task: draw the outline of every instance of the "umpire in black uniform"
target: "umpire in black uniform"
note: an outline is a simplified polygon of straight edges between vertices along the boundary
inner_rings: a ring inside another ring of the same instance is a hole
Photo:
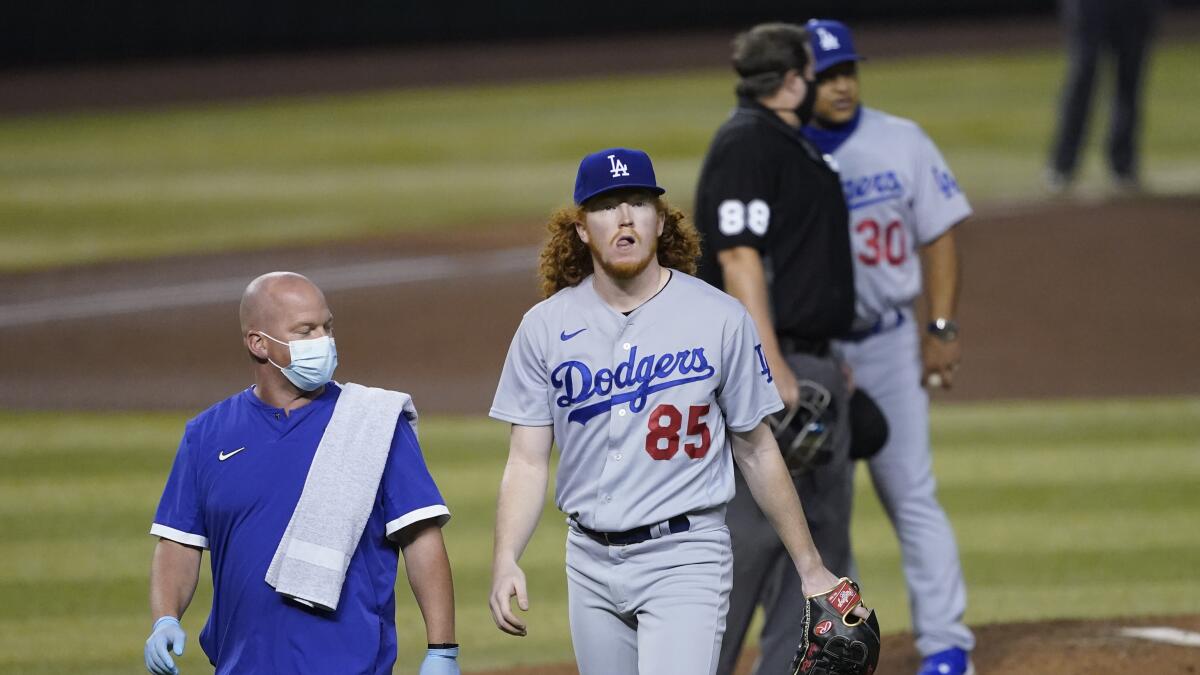
[[[794,408],[810,380],[829,390],[833,403],[832,460],[796,478],[812,535],[826,567],[839,576],[852,574],[849,529],[853,468],[848,456],[848,386],[840,362],[830,350],[830,339],[847,331],[853,318],[855,297],[847,212],[838,175],[798,132],[810,114],[815,94],[812,53],[805,29],[794,24],[761,24],[734,39],[733,65],[739,76],[737,110],[717,131],[704,162],[697,191],[695,219],[704,241],[699,276],[745,303],[762,339],[763,353],[785,404]],[[732,673],[755,607],[762,598],[766,614],[759,673],[781,673],[789,666],[801,634],[803,590],[813,594],[827,589],[802,589],[799,577],[765,516],[759,511],[739,473],[736,494],[726,514],[734,551],[734,581],[718,673]]]

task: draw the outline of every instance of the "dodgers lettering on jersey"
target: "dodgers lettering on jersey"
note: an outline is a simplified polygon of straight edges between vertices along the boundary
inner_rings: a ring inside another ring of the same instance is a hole
[[[557,506],[585,526],[598,531],[622,531],[728,503],[734,493],[733,468],[727,433],[752,430],[767,415],[783,409],[752,322],[744,307],[735,299],[688,275],[675,271],[660,293],[626,316],[612,309],[596,294],[590,277],[535,306],[526,314],[512,342],[489,415],[497,419],[526,426],[553,426],[560,457],[555,492]]]
[[[843,191],[850,213],[851,238],[854,254],[857,307],[856,330],[869,326],[890,310],[910,303],[921,291],[922,279],[918,248],[933,241],[973,212],[936,146],[915,123],[863,106],[857,129],[831,155],[841,174]]]
[[[904,198],[904,186],[894,170],[888,170],[870,175],[860,176],[842,180],[843,193],[849,209],[861,209],[876,203]],[[843,169],[839,164],[839,173]]]
[[[593,375],[590,367],[582,361],[568,360],[556,367],[551,374],[551,385],[564,393],[555,400],[559,407],[573,407],[568,416],[568,421],[582,424],[617,405],[629,403],[629,410],[636,413],[642,411],[651,393],[711,378],[715,373],[715,368],[708,363],[702,347],[658,356],[653,354],[639,358],[636,345],[631,345],[628,358],[613,369],[601,368]],[[597,396],[606,396],[615,390],[626,391],[587,405],[577,406]],[[671,379],[677,372],[681,377]]]

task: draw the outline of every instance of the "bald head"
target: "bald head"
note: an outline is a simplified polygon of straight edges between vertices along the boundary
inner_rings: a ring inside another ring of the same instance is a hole
[[[296,324],[324,325],[328,322],[329,311],[323,294],[319,288],[304,276],[293,272],[279,271],[262,275],[251,281],[243,293],[239,311],[240,324],[243,335],[251,331],[258,331],[283,333],[295,331]]]

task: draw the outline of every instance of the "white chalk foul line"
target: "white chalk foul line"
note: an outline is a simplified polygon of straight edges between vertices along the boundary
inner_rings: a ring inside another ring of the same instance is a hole
[[[236,302],[252,276],[153,287],[111,291],[87,295],[50,298],[34,302],[0,305],[0,328],[23,326],[55,321],[82,319],[226,302]],[[523,247],[474,254],[421,256],[306,270],[305,274],[326,292],[531,270],[536,266],[537,248]]]
[[[1120,634],[1124,636],[1149,640],[1157,642],[1181,646],[1194,647],[1200,647],[1200,633],[1180,629],[1172,627],[1131,627],[1120,629]]]

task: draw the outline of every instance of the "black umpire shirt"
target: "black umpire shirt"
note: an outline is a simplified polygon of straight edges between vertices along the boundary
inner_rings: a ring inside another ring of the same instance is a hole
[[[838,174],[827,165],[819,151],[775,114],[751,98],[741,97],[736,112],[718,129],[703,164],[696,195],[695,221],[703,239],[698,276],[719,288],[725,288],[716,253],[737,246],[755,247],[763,258],[776,332],[779,336],[821,341],[847,333],[855,314],[855,295],[847,210]]]

